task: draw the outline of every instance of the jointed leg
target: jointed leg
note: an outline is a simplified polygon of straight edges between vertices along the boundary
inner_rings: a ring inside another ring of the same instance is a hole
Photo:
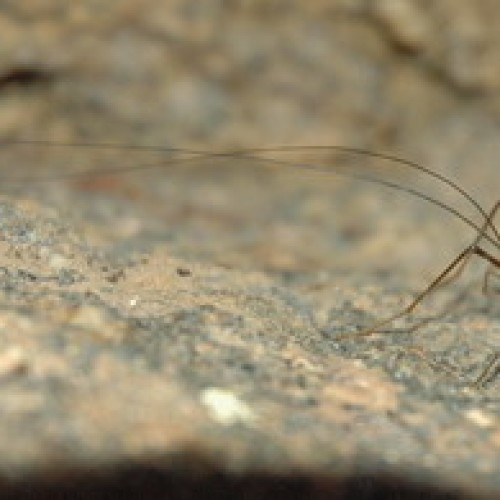
[[[394,321],[403,317],[411,313],[426,296],[439,286],[442,281],[461,264],[464,259],[468,258],[472,251],[471,247],[467,247],[438,275],[424,291],[417,295],[417,296],[406,308],[390,317],[376,323],[367,329],[354,333],[344,334],[336,338],[344,339],[342,338],[362,337],[369,336],[377,332],[379,329],[388,325]]]
[[[492,228],[494,234],[498,241],[500,241],[500,236],[496,229],[495,225],[492,223],[500,207],[500,200],[495,203],[477,234],[473,242],[470,246],[470,248],[477,247],[480,243],[488,229],[488,228]],[[471,251],[468,256],[465,257],[457,268],[446,277],[442,279],[440,283],[436,287],[436,289],[443,287],[459,278],[467,264],[473,252]]]
[[[500,200],[493,207],[485,220],[481,229],[476,236],[472,244],[465,249],[434,279],[429,286],[414,299],[406,308],[394,315],[378,322],[367,329],[358,332],[340,335],[338,339],[357,337],[362,337],[369,336],[396,320],[401,318],[411,313],[427,295],[431,293],[438,288],[443,286],[459,276],[462,272],[470,258],[474,254],[488,261],[495,268],[500,269],[500,260],[495,258],[489,253],[478,246],[480,242],[484,237],[489,227],[494,227],[492,221],[500,207]]]
[[[483,387],[491,380],[495,377],[500,370],[500,352],[496,351],[491,357],[485,368],[482,371],[472,385],[476,388],[479,389]]]
[[[484,274],[482,290],[485,295],[490,296],[494,295],[496,291],[491,291],[490,283],[490,279],[492,276],[498,278],[500,277],[500,273],[498,268],[491,264],[490,264]]]

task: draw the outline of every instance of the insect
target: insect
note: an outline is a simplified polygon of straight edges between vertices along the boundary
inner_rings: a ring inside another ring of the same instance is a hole
[[[474,230],[475,235],[471,242],[457,254],[431,282],[423,291],[419,293],[406,307],[392,315],[357,331],[338,335],[337,339],[348,339],[367,337],[377,334],[384,333],[384,329],[399,319],[411,314],[425,298],[437,289],[458,278],[473,256],[485,261],[488,266],[484,275],[483,289],[486,293],[490,291],[490,278],[500,271],[500,259],[484,246],[484,242],[489,243],[494,250],[500,252],[500,234],[495,225],[494,220],[500,208],[500,200],[487,212],[468,192],[451,179],[418,163],[392,155],[348,146],[288,146],[269,148],[257,148],[220,151],[206,151],[177,148],[166,148],[146,146],[134,144],[78,143],[55,143],[47,141],[0,141],[1,148],[29,146],[48,147],[65,149],[78,148],[86,148],[96,151],[145,151],[162,155],[152,163],[132,164],[121,168],[107,167],[76,172],[58,173],[33,177],[2,177],[2,182],[39,182],[75,178],[83,176],[96,175],[122,174],[126,172],[143,171],[211,159],[234,159],[240,161],[246,160],[267,165],[304,171],[327,173],[334,173],[375,183],[412,195],[436,206],[457,218]],[[482,220],[479,224],[456,208],[416,188],[405,186],[387,177],[374,175],[370,169],[363,171],[351,168],[349,164],[343,166],[333,158],[333,154],[341,154],[353,157],[364,157],[397,165],[408,171],[414,171],[452,190],[475,210]],[[495,353],[474,383],[478,387],[492,379],[500,369],[500,353]],[[323,161],[308,160],[307,155],[323,154]]]

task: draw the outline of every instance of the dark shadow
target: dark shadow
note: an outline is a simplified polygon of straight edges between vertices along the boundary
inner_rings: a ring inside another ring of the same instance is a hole
[[[190,473],[154,466],[137,464],[119,467],[113,470],[68,474],[59,478],[35,480],[19,484],[0,484],[0,497],[5,500],[62,499],[188,499],[203,498],[232,499],[312,499],[353,499],[360,500],[383,499],[405,499],[448,500],[468,497],[456,491],[441,490],[425,485],[412,483],[401,477],[379,477],[366,475],[348,478],[300,473],[278,474],[255,472],[239,475],[229,475],[217,470],[207,471],[196,470]]]

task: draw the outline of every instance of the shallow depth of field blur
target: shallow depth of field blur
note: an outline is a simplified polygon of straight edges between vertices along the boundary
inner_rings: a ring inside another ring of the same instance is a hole
[[[384,0],[373,2],[359,0],[315,1],[175,1],[135,0],[69,3],[41,0],[34,3],[4,2],[0,14],[0,138],[31,138],[58,141],[87,141],[133,143],[171,147],[220,148],[335,144],[365,147],[415,160],[459,180],[488,207],[496,197],[500,73],[499,68],[500,39],[495,21],[499,5],[495,2]],[[380,211],[408,210],[408,231],[420,229],[410,217],[424,204],[405,206],[408,196],[400,195],[401,205],[389,194],[369,188],[363,192],[368,207],[353,215],[352,235],[366,229],[357,227],[381,198],[390,197]],[[429,247],[441,248],[461,228],[446,216],[435,225],[452,227],[450,231],[436,228],[422,238],[432,240],[443,231],[436,243],[412,241],[410,247],[423,245],[412,257],[410,248],[400,251],[425,264]],[[57,163],[47,151],[36,150],[31,164]],[[58,168],[70,168],[87,152],[71,152]],[[424,186],[424,191],[450,202],[439,185]],[[6,150],[2,155],[2,169],[22,168],[13,161]]]
[[[235,456],[251,461],[238,447],[243,442],[272,463],[274,455],[265,451],[268,441],[295,464],[330,464],[341,454],[334,441],[316,454],[318,442],[347,426],[360,407],[373,427],[345,434],[344,455],[379,456],[378,446],[391,442],[385,464],[405,465],[416,477],[430,465],[447,463],[437,473],[472,485],[480,477],[498,487],[495,460],[500,434],[496,421],[484,418],[461,391],[498,344],[495,321],[479,298],[481,263],[474,262],[463,283],[473,296],[452,319],[432,322],[416,336],[383,337],[380,343],[336,343],[338,332],[353,331],[399,310],[438,273],[475,234],[462,220],[408,193],[336,175],[339,169],[400,184],[450,206],[480,225],[482,217],[462,196],[435,178],[403,165],[321,148],[264,154],[266,162],[239,156],[186,159],[186,153],[139,149],[102,150],[78,145],[86,142],[216,151],[289,146],[354,146],[415,161],[461,184],[487,211],[498,197],[498,159],[500,155],[500,4],[493,0],[309,0],[92,0],[75,2],[3,0],[0,10],[0,196],[29,217],[38,210],[54,214],[30,232],[6,209],[2,232],[17,245],[28,234],[37,245],[53,244],[52,236],[78,262],[92,262],[80,240],[95,249],[96,260],[110,258],[123,272],[102,293],[100,275],[89,271],[89,294],[70,298],[85,307],[93,292],[123,322],[142,311],[134,293],[144,292],[146,340],[161,338],[164,320],[176,332],[169,341],[179,342],[179,355],[165,347],[165,358],[131,335],[112,344],[111,378],[128,370],[126,348],[143,362],[128,382],[150,404],[142,389],[152,376],[162,391],[168,382],[149,369],[149,361],[160,372],[174,366],[171,392],[203,421],[191,399],[201,384],[223,374],[236,391],[244,387],[259,405],[273,379],[275,396],[260,441],[235,433]],[[109,415],[104,414],[94,435],[93,402],[88,400],[90,433],[101,447],[100,433],[116,432],[117,443],[131,434],[121,406],[129,401],[113,386]],[[239,362],[225,364],[224,352],[237,335],[242,359],[251,351],[261,372],[234,378]],[[341,387],[344,368],[350,380],[365,379],[390,393],[378,407],[371,398]],[[164,431],[163,399],[151,410],[150,435],[139,425],[134,452]],[[243,326],[235,331],[218,316],[218,285],[239,297],[227,307]],[[192,263],[204,303],[193,284],[188,294],[176,280],[191,275],[162,268],[168,260]],[[288,441],[287,417],[295,403],[304,413],[304,441]],[[184,336],[184,312],[189,321],[222,343],[215,348]],[[300,352],[289,366],[280,342],[288,343],[288,328],[297,335]],[[311,384],[297,389],[282,368],[304,371]],[[333,174],[291,167],[268,160],[283,158],[297,165],[331,167]],[[431,299],[422,309],[423,318],[440,311],[443,301]],[[254,313],[264,333],[258,338],[244,320]],[[81,395],[77,390],[66,416],[71,425]],[[122,333],[106,315],[100,330]],[[193,442],[207,444],[194,424]],[[40,140],[48,144],[10,144],[17,140]],[[77,429],[78,454],[87,445]],[[102,355],[100,339],[88,357]],[[227,436],[223,431],[214,442],[224,448]],[[51,230],[54,220],[72,231]],[[107,396],[101,372],[95,383]],[[67,308],[66,288],[56,295]],[[173,431],[161,452],[177,441]],[[450,288],[443,297],[452,300],[457,294]],[[497,380],[488,389],[493,396],[500,384]],[[498,404],[490,401],[492,415],[498,415]],[[399,421],[386,416],[391,412],[404,415]],[[469,451],[484,460],[467,461]],[[11,272],[16,287],[22,273]],[[372,379],[372,367],[384,375]],[[62,143],[76,143],[72,148],[57,147]],[[15,259],[5,267],[17,269]]]

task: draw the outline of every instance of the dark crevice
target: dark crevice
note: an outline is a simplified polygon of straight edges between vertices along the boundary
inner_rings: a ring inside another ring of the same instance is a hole
[[[55,74],[47,70],[31,67],[13,67],[6,72],[0,75],[0,88],[12,86],[27,87],[49,83],[54,80]]]

